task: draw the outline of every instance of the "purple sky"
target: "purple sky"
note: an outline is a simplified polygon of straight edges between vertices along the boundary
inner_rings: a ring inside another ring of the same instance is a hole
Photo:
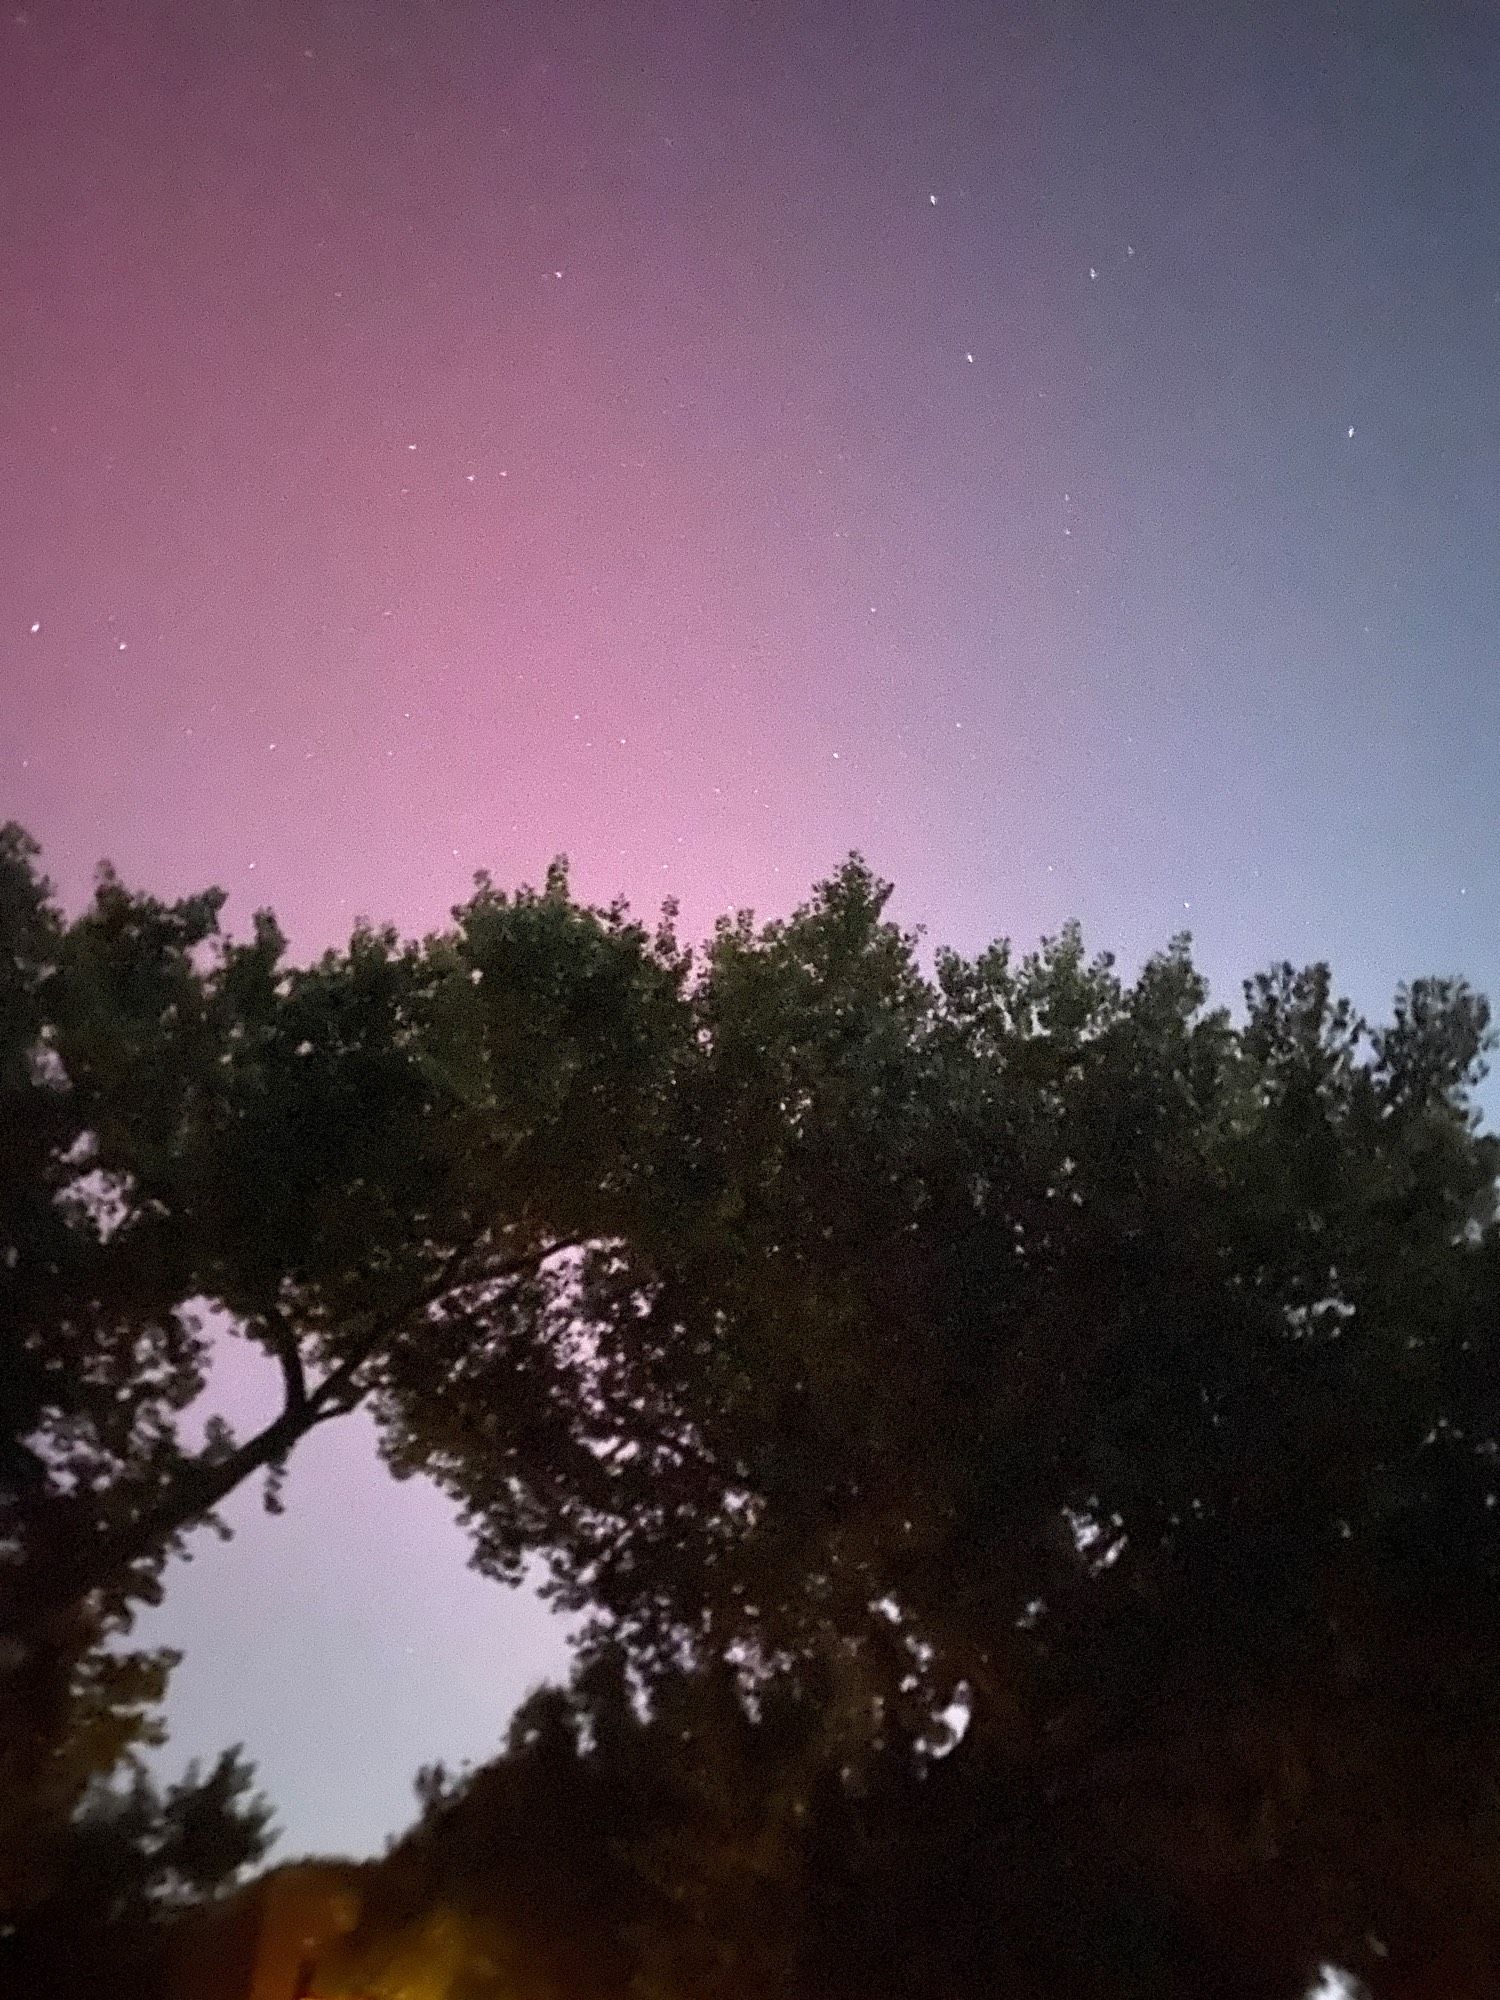
[[[71,903],[102,855],[159,893],[223,882],[235,926],[270,902],[304,954],[343,937],[357,913],[433,927],[483,866],[514,883],[565,849],[585,895],[679,896],[691,934],[732,905],[782,911],[856,844],[898,885],[897,914],[968,950],[1004,931],[1026,945],[1073,913],[1129,967],[1184,925],[1224,996],[1272,957],[1327,957],[1360,1004],[1378,1011],[1401,976],[1456,969],[1499,991],[1495,884],[1500,340],[1500,31],[1480,4],[1023,0],[713,4],[713,0],[8,0],[0,37],[0,810],[30,827]],[[282,1807],[290,1847],[367,1848],[403,1819],[416,1763],[490,1748],[519,1689],[561,1662],[560,1638],[531,1603],[475,1581],[440,1502],[385,1480],[358,1425],[320,1435],[294,1464],[288,1516],[203,1548],[149,1628],[188,1648],[172,1703],[175,1756],[243,1737]]]

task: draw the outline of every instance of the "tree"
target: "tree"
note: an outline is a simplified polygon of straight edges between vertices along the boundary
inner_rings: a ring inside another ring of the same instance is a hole
[[[721,1665],[678,1674],[648,1715],[620,1651],[605,1644],[580,1663],[568,1686],[537,1688],[515,1713],[502,1755],[478,1770],[454,1776],[437,1767],[418,1774],[419,1819],[365,1880],[360,1925],[317,1966],[319,1988],[477,2000],[583,2000],[583,1996],[762,1996],[803,1990],[785,1983],[803,1955],[786,1861],[795,1779],[822,1724],[805,1692],[784,1687],[769,1709],[752,1719],[735,1676]]]
[[[855,857],[787,921],[724,920],[698,964],[672,938],[572,903],[562,872],[511,899],[482,881],[448,932],[414,945],[369,928],[315,966],[290,970],[269,917],[243,945],[218,936],[216,897],[165,907],[103,880],[93,909],[66,924],[13,835],[3,896],[7,1115],[32,1131],[5,1188],[4,1321],[19,1329],[0,1540],[11,1573],[4,1625],[33,1664],[49,1645],[75,1672],[79,1619],[99,1629],[152,1591],[165,1555],[245,1476],[275,1472],[306,1429],[367,1398],[394,1470],[431,1472],[461,1504],[482,1568],[510,1577],[528,1550],[546,1551],[565,1602],[591,1608],[659,1703],[684,1673],[801,1691],[819,1717],[815,1762],[848,1783],[929,1756],[949,1715],[968,1727],[950,1770],[1046,1805],[1020,1852],[1118,1860],[1111,1882],[1171,1910],[1183,1938],[1235,1936],[1244,1912],[1277,1913],[1282,1971],[1324,1951],[1408,1991],[1449,1922],[1432,1884],[1461,1887],[1482,1988],[1500,1849],[1493,1720],[1500,1705],[1496,1140],[1478,1131],[1471,1096],[1488,1040],[1488,1009],[1460,980],[1418,981],[1377,1029],[1335,997],[1327,968],[1277,967],[1249,985],[1242,1024],[1213,1009],[1181,938],[1126,984],[1070,930],[1018,961],[1006,945],[922,971],[915,941],[885,919],[889,890]],[[194,1298],[213,1300],[282,1370],[285,1407],[260,1436],[186,1449],[177,1425],[203,1380]]]
[[[95,912],[70,935],[34,870],[35,849],[15,828],[0,833],[0,1253],[0,1560],[3,1566],[0,1652],[0,1911],[37,1889],[40,1864],[93,1774],[109,1768],[148,1728],[170,1661],[166,1655],[112,1654],[98,1646],[106,1613],[74,1596],[24,1640],[13,1622],[24,1609],[26,1583],[64,1561],[66,1535],[76,1531],[84,1548],[105,1539],[104,1526],[84,1517],[94,1493],[116,1475],[149,1492],[175,1450],[173,1418],[200,1382],[197,1338],[178,1306],[189,1288],[180,1232],[150,1201],[113,1202],[109,1172],[126,1122],[147,1155],[180,1112],[191,1070],[190,955],[212,930],[217,904],[210,896],[176,906],[128,905],[111,877],[103,879]],[[152,1018],[158,1023],[150,1074],[115,1063],[117,1089],[104,1088],[111,1060],[86,1004],[106,986],[108,966],[118,998],[116,1048],[122,1053]],[[69,1077],[59,1047],[65,1031],[76,1045]],[[64,1006],[62,963],[67,954],[71,978]]]
[[[364,1887],[360,1925],[319,1965],[319,1983],[372,1994],[512,1996],[512,2000],[564,2000],[583,1993],[626,1996],[633,1960],[627,1925],[638,1912],[638,1888],[622,1845],[637,1836],[660,1788],[618,1661],[600,1658],[573,1688],[540,1687],[517,1709],[503,1754],[481,1770],[453,1775],[436,1766],[418,1774],[419,1821],[372,1872]]]
[[[0,1895],[19,1895],[36,1826],[61,1824],[85,1784],[142,1727],[169,1660],[99,1651],[160,1588],[162,1565],[242,1482],[263,1474],[269,1498],[298,1439],[371,1395],[397,1366],[411,1379],[452,1315],[490,1327],[490,1359],[516,1361],[494,1431],[508,1455],[511,1507],[490,1516],[494,1561],[517,1569],[572,1473],[592,1479],[595,1458],[571,1439],[565,1356],[529,1348],[516,1302],[548,1288],[551,1262],[585,1233],[622,1228],[643,1197],[651,1130],[670,1070],[684,966],[670,937],[573,903],[561,864],[540,891],[504,897],[482,880],[445,935],[416,944],[368,927],[310,967],[288,968],[275,920],[261,912],[247,942],[223,936],[217,890],[170,905],[125,889],[106,868],[91,906],[70,922],[56,906],[29,840],[14,826],[0,833],[0,1426],[0,1804],[12,1868]],[[207,1378],[206,1308],[217,1308],[222,1337],[253,1341],[281,1371],[280,1412],[248,1438],[211,1417],[197,1446],[183,1432]],[[110,1687],[115,1740],[88,1735],[103,1765],[65,1753]]]
[[[587,1249],[566,1300],[594,1394],[604,1478],[598,1500],[563,1514],[559,1565],[574,1604],[604,1604],[608,1627],[661,1685],[688,1659],[737,1658],[749,1676],[822,1674],[856,1744],[918,1743],[955,1701],[969,1728],[966,1759],[999,1759],[1081,1833],[1168,1899],[1188,1929],[1231,1938],[1275,1911],[1285,1980],[1323,1952],[1363,1968],[1378,1991],[1403,1992],[1452,1922],[1429,1861],[1462,1855],[1466,1920],[1481,1939],[1500,1866],[1495,1719],[1500,1706],[1496,1139],[1479,1131],[1471,1097],[1489,1041],[1487,1006],[1457,979],[1402,988],[1390,1024],[1372,1029],[1334,995],[1328,969],[1278,967],[1248,985],[1243,1025],[1211,1009],[1183,937],[1126,985],[1069,930],[1019,962],[1000,944],[971,963],[940,953],[933,978],[883,912],[888,892],[856,859],[785,923],[723,923],[689,992],[695,1033],[674,1081],[675,1135],[661,1157],[662,1208],[638,1234]],[[477,1361],[445,1401],[437,1470],[474,1519],[481,1561],[503,1480],[483,1444],[497,1383]],[[426,1406],[394,1377],[382,1409],[408,1453],[421,1449]]]
[[[92,1782],[53,1857],[45,1897],[0,1931],[0,1976],[9,1990],[78,1997],[101,1991],[153,2000],[161,1990],[169,1922],[231,1890],[270,1848],[272,1809],[254,1790],[254,1770],[236,1746],[223,1752],[206,1775],[192,1763],[182,1778],[161,1791],[137,1765],[127,1783]]]
[[[665,2000],[750,2000],[816,1993],[828,2000],[959,2000],[1000,1990],[1030,2000],[1065,1992],[1086,2000],[1173,2000],[1211,1990],[1250,2000],[1269,1992],[1270,1950],[1225,1962],[1219,1939],[1057,1815],[1009,1768],[971,1756],[917,1757],[889,1742],[856,1773],[829,1730],[830,1689],[783,1676],[754,1695],[724,1663],[679,1670],[664,1680],[649,1714],[629,1692],[620,1656],[605,1650],[562,1687],[539,1689],[517,1713],[503,1755],[476,1772],[421,1774],[419,1822],[365,1878],[361,1923],[317,1965],[319,1990],[471,2000],[585,2000],[585,1996]]]

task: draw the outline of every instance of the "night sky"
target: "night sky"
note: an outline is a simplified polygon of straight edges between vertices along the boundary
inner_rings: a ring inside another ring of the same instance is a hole
[[[679,898],[690,935],[731,906],[781,913],[856,845],[898,886],[895,914],[968,951],[1005,932],[1027,947],[1072,915],[1128,969],[1184,927],[1223,998],[1272,958],[1330,958],[1346,991],[1378,1013],[1401,977],[1456,970],[1500,994],[1495,847],[1500,729],[1500,27],[1489,5],[1131,0],[719,0],[10,0],[0,18],[0,809],[31,828],[70,906],[102,855],[159,894],[223,883],[235,929],[270,902],[303,955],[343,939],[358,914],[433,928],[483,867],[513,885],[565,850],[587,897]],[[286,1850],[370,1848],[405,1818],[418,1761],[486,1753],[521,1689],[563,1662],[561,1632],[532,1601],[478,1582],[437,1497],[384,1479],[360,1419],[301,1448],[279,1521],[242,1497],[232,1546],[205,1539],[145,1632],[183,1644],[170,1761],[242,1737],[281,1809]],[[226,1383],[242,1421],[266,1384]]]

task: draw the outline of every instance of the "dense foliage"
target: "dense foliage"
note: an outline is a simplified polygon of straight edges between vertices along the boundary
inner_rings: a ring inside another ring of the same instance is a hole
[[[449,934],[419,946],[367,927],[311,967],[288,968],[275,920],[260,914],[248,942],[221,935],[217,891],[170,905],[127,890],[105,869],[92,905],[70,922],[56,906],[26,836],[9,827],[0,840],[0,1547],[0,1910],[35,1893],[49,1840],[94,1774],[107,1771],[145,1730],[171,1661],[113,1647],[136,1605],[157,1600],[163,1564],[242,1481],[265,1474],[269,1502],[296,1441],[367,1396],[404,1342],[420,1353],[445,1305],[482,1299],[494,1318],[555,1249],[597,1226],[621,1227],[636,1197],[657,1088],[652,1038],[675,1007],[681,968],[620,913],[578,909],[557,872],[543,891],[506,899],[482,883]],[[495,1451],[510,1454],[511,1503],[490,1510],[490,1559],[513,1568],[542,1532],[570,1472],[568,1411],[548,1355],[535,1349],[513,1373]],[[213,1310],[219,1338],[255,1342],[283,1379],[282,1409],[253,1436],[201,1415]],[[580,1446],[572,1452],[580,1478],[595,1462]]]
[[[1258,1994],[1292,1993],[1319,1955],[1358,1965],[1377,1993],[1493,1990],[1500,1691],[1496,1140],[1479,1131],[1471,1096],[1488,1042],[1488,1009],[1460,980],[1418,981],[1375,1028],[1335,996],[1327,968],[1276,967],[1247,986],[1242,1021],[1212,1008],[1182,938],[1127,983],[1070,929],[1029,956],[921,957],[884,915],[888,890],[855,858],[787,921],[725,920],[702,955],[571,897],[563,870],[512,898],[481,882],[445,932],[416,944],[368,928],[311,967],[290,968],[270,917],[242,944],[220,935],[216,894],[164,906],[104,878],[91,908],[66,921],[14,830],[0,852],[0,1118],[0,1337],[6,1340],[0,1512],[8,1795],[54,1817],[142,1722],[155,1664],[101,1651],[185,1536],[243,1478],[276,1472],[305,1431],[367,1398],[395,1471],[431,1474],[460,1502],[481,1566],[502,1576],[543,1550],[563,1600],[594,1612],[593,1646],[629,1662],[653,1719],[706,1703],[730,1779],[683,1786],[658,1733],[638,1793],[571,1811],[612,1828],[594,1931],[658,1993],[839,1990],[840,1966],[902,1993],[1034,1980],[1081,1996],[1187,1992],[1226,1953]],[[258,1436],[187,1442],[181,1422],[204,1384],[207,1305],[281,1371],[284,1409]],[[590,1724],[578,1715],[570,1783],[600,1778]],[[535,1779],[523,1741],[479,1798]],[[467,1836],[481,1879],[513,1865]]]
[[[1279,967],[1248,985],[1243,1023],[1211,1009],[1181,939],[1127,986],[1070,931],[1018,963],[1002,945],[971,964],[940,955],[932,980],[882,912],[886,891],[854,862],[788,923],[722,925],[690,994],[694,1041],[674,1075],[674,1132],[651,1230],[589,1248],[559,1298],[527,1301],[573,1326],[615,1497],[565,1510],[559,1556],[578,1603],[600,1603],[659,1698],[689,1663],[737,1660],[748,1687],[810,1681],[849,1770],[900,1770],[957,1714],[968,1733],[937,1790],[973,1798],[999,1844],[990,1880],[1099,1882],[1156,1937],[1179,1935],[1182,1991],[1197,1990],[1205,1939],[1252,1969],[1248,1991],[1295,1992],[1321,1954],[1358,1966],[1377,1991],[1494,1990],[1499,1690],[1495,1139],[1479,1132],[1470,1096],[1489,1040],[1486,1005],[1456,979],[1417,982],[1374,1029],[1334,995],[1327,969]],[[433,1430],[421,1393],[392,1395],[398,1437],[470,1507],[482,1558],[503,1475],[482,1444],[501,1386],[470,1342]],[[1098,1991],[1175,1991],[1159,1956],[1135,1983],[1111,1970]],[[974,1978],[993,1982],[1020,1949],[992,1934]],[[1047,1948],[1085,1936],[1072,1890]],[[962,1877],[935,1816],[939,1880]]]
[[[193,1763],[181,1779],[163,1789],[137,1769],[124,1784],[94,1779],[50,1857],[47,1886],[16,1921],[0,1925],[0,1991],[70,2000],[108,1993],[112,2000],[157,2000],[166,1978],[174,1922],[218,1898],[264,1857],[272,1841],[272,1809],[253,1789],[254,1772],[236,1746],[224,1752],[205,1774]]]

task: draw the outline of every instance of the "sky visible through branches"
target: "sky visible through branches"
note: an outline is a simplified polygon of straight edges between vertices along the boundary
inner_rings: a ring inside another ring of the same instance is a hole
[[[1358,1004],[1379,1013],[1399,978],[1451,970],[1498,991],[1493,530],[1500,449],[1500,41],[1480,6],[959,4],[481,5],[472,0],[269,0],[255,6],[19,0],[0,17],[0,275],[8,388],[0,413],[0,657],[4,810],[32,829],[70,905],[102,855],[162,895],[222,882],[235,928],[270,902],[303,955],[344,937],[357,914],[435,927],[481,866],[509,885],[567,851],[582,896],[680,897],[688,937],[732,906],[782,913],[856,845],[898,886],[893,914],[968,952],[1002,932],[1026,946],[1073,915],[1128,968],[1186,927],[1221,999],[1270,959],[1327,957]],[[146,1629],[188,1651],[172,1700],[175,1758],[242,1736],[282,1814],[285,1849],[369,1850],[404,1817],[416,1763],[486,1753],[523,1687],[561,1663],[561,1633],[540,1607],[471,1578],[446,1506],[420,1485],[390,1486],[361,1417],[318,1434],[296,1458],[284,1519],[237,1498],[235,1544],[205,1542]],[[247,1421],[263,1385],[225,1384]]]

